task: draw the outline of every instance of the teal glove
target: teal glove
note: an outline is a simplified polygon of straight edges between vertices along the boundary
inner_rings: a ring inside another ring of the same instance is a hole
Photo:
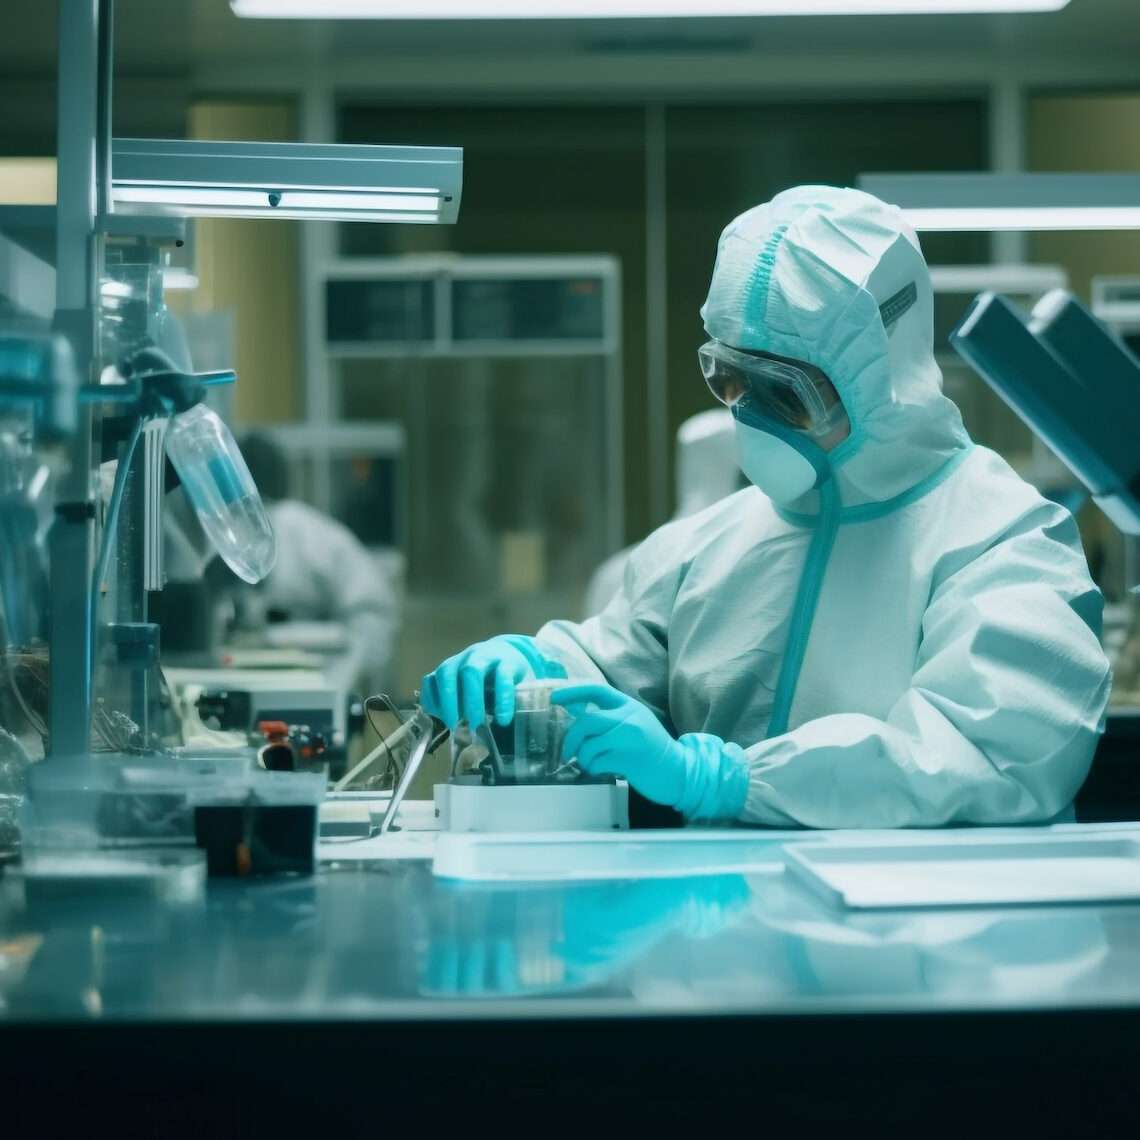
[[[422,681],[420,702],[425,711],[442,721],[451,730],[463,718],[473,730],[485,720],[485,691],[488,680],[493,683],[495,720],[503,726],[514,719],[515,705],[514,686],[521,681],[567,676],[560,663],[545,658],[532,638],[520,635],[501,635],[479,643],[448,659]]]
[[[625,779],[646,798],[680,810],[687,819],[734,820],[742,813],[749,788],[749,765],[741,748],[708,734],[687,734],[675,741],[647,705],[605,684],[587,684],[562,687],[552,694],[552,701],[566,708],[574,718],[563,742],[563,756],[576,758],[579,767],[590,774],[609,774]]]

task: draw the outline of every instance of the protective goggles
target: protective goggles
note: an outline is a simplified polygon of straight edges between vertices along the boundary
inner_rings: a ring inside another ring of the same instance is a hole
[[[820,373],[818,380],[796,365],[740,351],[715,340],[709,340],[697,352],[703,376],[714,396],[728,408],[755,412],[780,424],[816,437],[827,435],[844,422],[846,415],[843,407]]]

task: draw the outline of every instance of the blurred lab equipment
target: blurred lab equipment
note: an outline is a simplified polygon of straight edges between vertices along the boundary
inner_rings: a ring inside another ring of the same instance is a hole
[[[400,525],[408,579],[397,689],[410,694],[426,665],[501,628],[535,628],[553,614],[577,613],[591,570],[624,542],[624,484],[619,264],[611,257],[435,257],[340,259],[323,271],[325,306],[313,306],[311,335],[323,346],[324,372],[312,369],[309,380],[317,407],[328,407],[332,427],[388,420],[402,424],[407,441],[402,481],[407,497],[406,523]]]
[[[248,433],[271,441],[279,450],[285,469],[275,467],[276,497],[295,497],[344,524],[372,554],[399,555],[407,547],[407,437],[403,423],[393,420],[330,423],[306,422],[252,425]]]
[[[72,355],[65,339],[40,332],[20,331],[20,321],[0,330],[0,633],[5,654],[43,643],[47,631],[48,599],[47,531],[52,518],[51,501],[58,461],[54,448],[74,426],[77,380]]]
[[[6,647],[28,647],[35,641],[42,641],[45,632],[47,612],[47,565],[45,547],[46,530],[50,515],[46,505],[50,498],[52,468],[36,455],[32,446],[34,434],[30,413],[3,407],[0,402],[0,622]]]
[[[268,504],[268,512],[283,555],[256,591],[237,591],[239,623],[247,633],[262,633],[268,645],[326,650],[329,676],[340,689],[375,691],[387,677],[399,624],[397,591],[382,566],[345,525],[320,510],[293,497],[287,457],[282,447],[267,433],[247,433],[242,448]],[[327,626],[323,640],[314,623]]]
[[[951,337],[955,347],[1078,478],[1108,519],[1124,535],[1126,586],[1134,593],[1126,599],[1123,628],[1105,643],[1112,653],[1114,669],[1114,704],[1134,706],[1140,687],[1140,620],[1134,591],[1138,585],[1136,553],[1140,527],[1140,457],[1136,445],[1140,422],[1135,399],[1140,383],[1140,361],[1121,336],[1130,328],[1127,283],[1106,298],[1104,284],[1098,289],[1100,308],[1113,317],[1119,334],[1099,320],[1078,299],[1062,289],[1044,295],[1027,319],[994,292],[980,295]]]
[[[460,205],[463,153],[458,147],[387,147],[111,138],[114,46],[111,0],[62,0],[60,9],[56,205],[35,209],[26,229],[40,233],[39,263],[0,247],[0,281],[24,273],[4,316],[22,304],[30,320],[46,320],[49,268],[54,270],[53,328],[71,354],[39,354],[50,363],[33,375],[0,352],[0,398],[6,402],[11,385],[36,396],[35,453],[62,443],[66,461],[55,490],[50,537],[50,652],[35,660],[49,707],[32,710],[46,743],[46,758],[31,770],[24,839],[40,849],[63,851],[69,875],[82,879],[90,850],[118,840],[194,842],[187,813],[219,807],[225,817],[211,833],[210,862],[243,873],[274,866],[258,856],[272,847],[264,830],[299,803],[299,869],[310,869],[325,772],[267,771],[256,766],[257,724],[248,727],[239,747],[187,748],[160,662],[159,627],[149,611],[149,597],[165,586],[164,496],[179,479],[203,529],[222,558],[246,581],[256,581],[274,565],[274,537],[247,468],[223,421],[202,403],[208,383],[235,380],[233,372],[194,375],[186,338],[163,301],[164,269],[185,237],[185,219],[196,215],[454,223]],[[281,718],[295,740],[330,740],[309,709]],[[114,463],[108,498],[100,496],[100,478]],[[24,567],[0,567],[8,586]],[[92,727],[109,754],[94,755]],[[4,622],[24,622],[28,615],[17,611]]]
[[[0,862],[20,846],[19,817],[31,762],[39,757],[46,728],[46,703],[42,698],[49,599],[46,545],[56,457],[46,458],[38,451],[61,440],[74,423],[74,409],[65,397],[74,399],[77,380],[66,340],[43,333],[27,331],[22,321],[14,321],[12,329],[0,328]],[[28,680],[35,678],[37,693],[32,696]]]
[[[677,519],[692,516],[747,484],[736,460],[733,416],[725,409],[714,408],[695,414],[683,422],[677,432],[675,462],[677,506],[672,518]],[[599,613],[618,590],[634,546],[629,546],[611,556],[595,570],[588,585],[584,607],[584,617]]]
[[[1119,531],[1118,563],[1114,567],[1119,588],[1117,605],[1106,608],[1106,645],[1113,660],[1114,670],[1113,706],[1133,710],[1140,707],[1140,537]],[[1140,360],[1140,276],[1099,276],[1091,279],[1092,314],[1115,334],[1136,359]],[[1111,625],[1108,620],[1110,616],[1115,619]]]
[[[262,722],[284,722],[289,725],[304,725],[326,741],[328,751],[334,755],[345,748],[348,729],[346,694],[318,668],[294,666],[270,668],[201,667],[167,666],[163,671],[172,691],[187,744],[202,748],[222,743],[232,746],[234,740],[220,741],[216,734],[237,734],[240,740],[259,735]]]
[[[1140,423],[1135,397],[1140,376],[1140,362],[1073,295],[1060,290],[1049,293],[1036,305],[1028,322],[1001,296],[987,292],[978,297],[950,338],[953,344],[1006,401],[1049,445],[1081,480],[1099,506],[1119,528],[1131,534],[1140,534],[1140,455],[1134,443]]]
[[[1140,356],[1140,277],[1132,276],[1094,276],[1091,285],[1093,315],[1115,333],[1134,355]]]

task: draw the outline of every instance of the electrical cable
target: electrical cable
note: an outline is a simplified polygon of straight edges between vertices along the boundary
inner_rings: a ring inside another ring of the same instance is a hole
[[[378,733],[380,743],[373,749],[354,767],[333,785],[332,791],[342,791],[382,755],[387,755],[389,768],[394,766],[392,748],[410,733],[414,731],[418,718],[404,719],[389,698],[383,695],[366,698],[365,709],[371,726],[376,730],[369,714],[369,702],[376,699],[382,702],[400,719],[400,727],[388,736]]]
[[[364,711],[369,724],[383,746],[387,755],[388,761],[383,778],[391,777],[393,789],[403,772],[402,764],[399,764],[387,743],[386,734],[379,729],[372,717],[371,702],[376,701],[382,703],[386,708],[396,719],[401,726],[407,722],[400,711],[386,694],[379,694],[367,697],[364,703]]]
[[[32,729],[39,735],[46,740],[47,736],[47,726],[41,717],[33,711],[27,702],[16,676],[15,667],[13,663],[13,655],[5,651],[4,655],[9,684],[18,705],[22,713]]]

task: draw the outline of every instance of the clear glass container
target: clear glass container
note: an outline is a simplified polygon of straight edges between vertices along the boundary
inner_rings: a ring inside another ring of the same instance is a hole
[[[213,410],[202,404],[173,417],[166,438],[166,449],[204,530],[219,554],[239,578],[252,585],[268,575],[276,562],[276,540],[267,514],[247,466],[230,431]]]
[[[554,688],[571,683],[561,678],[520,683],[516,688],[516,714],[510,725],[502,726],[492,721],[472,729],[462,720],[451,735],[452,779],[464,783],[499,784],[576,783],[583,776],[571,759],[563,756],[563,741],[571,720],[570,713],[550,701]]]
[[[571,717],[564,708],[551,702],[551,695],[555,687],[567,683],[561,679],[520,683],[516,688],[516,712],[514,720],[514,760],[517,779],[529,782],[543,782],[556,776],[563,768],[562,745]]]

